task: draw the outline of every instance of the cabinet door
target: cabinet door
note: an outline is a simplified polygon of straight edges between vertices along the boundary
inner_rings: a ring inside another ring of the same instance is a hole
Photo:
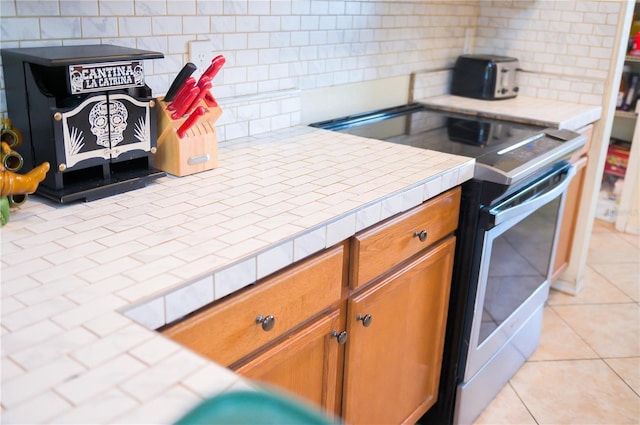
[[[245,364],[235,369],[241,375],[282,388],[312,402],[332,414],[336,413],[336,395],[338,371],[338,355],[339,345],[337,339],[332,336],[332,332],[338,330],[339,318],[338,310],[321,318],[297,332],[287,339]]]
[[[568,186],[563,215],[560,226],[551,282],[554,283],[567,267],[570,259],[576,225],[586,172],[587,157],[583,157],[575,163],[578,172]]]
[[[124,161],[144,156],[155,146],[155,131],[156,121],[155,110],[152,114],[150,100],[135,98],[123,93],[109,94],[109,128],[112,161]]]
[[[436,402],[440,373],[454,253],[455,237],[450,237],[396,272],[348,301],[347,327],[349,338],[346,347],[343,415],[346,422],[353,425],[378,423],[393,424],[415,421]]]
[[[155,114],[151,114],[151,100],[136,99],[124,93],[107,93],[89,96],[79,104],[65,111],[60,109],[58,118],[54,118],[54,132],[60,146],[55,148],[60,151],[57,163],[65,163],[65,169],[84,168],[109,161],[124,161],[147,155],[155,141]]]

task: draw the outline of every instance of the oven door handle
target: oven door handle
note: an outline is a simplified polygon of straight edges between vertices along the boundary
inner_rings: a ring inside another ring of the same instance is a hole
[[[498,225],[511,219],[535,210],[556,198],[566,190],[572,179],[577,174],[577,168],[573,165],[569,165],[562,179],[553,187],[535,196],[528,200],[513,207],[503,210],[499,206],[489,210],[489,214],[492,216],[494,225]]]

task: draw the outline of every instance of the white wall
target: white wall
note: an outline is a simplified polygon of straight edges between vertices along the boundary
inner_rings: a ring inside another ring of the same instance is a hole
[[[239,0],[235,1],[175,0],[120,1],[116,0],[23,0],[13,1],[1,0],[0,5],[0,47],[13,47],[107,43],[162,52],[166,58],[145,64],[147,83],[157,95],[164,94],[174,76],[188,59],[188,42],[195,40],[210,40],[211,56],[223,53],[228,62],[214,81],[213,95],[217,97],[224,111],[219,123],[219,131],[222,140],[283,128],[300,123],[300,91],[408,75],[415,70],[450,66],[463,49],[465,28],[475,27],[479,5],[473,1],[397,1]],[[0,112],[6,111],[3,80],[0,80]]]
[[[475,43],[476,53],[497,53],[518,57],[525,72],[520,73],[520,84],[523,95],[601,106],[608,77],[609,68],[615,53],[616,33],[619,15],[625,2],[618,0],[608,1],[516,0],[512,1],[496,0],[482,0]]]
[[[188,59],[188,42],[196,40],[209,40],[212,55],[224,54],[228,62],[215,80],[212,92],[225,110],[217,125],[222,140],[260,133],[299,124],[304,116],[318,117],[308,111],[317,105],[302,102],[300,93],[365,82],[406,78],[413,72],[419,72],[415,82],[416,98],[445,93],[449,75],[445,71],[464,50],[517,56],[526,72],[521,74],[522,95],[573,101],[601,105],[620,1],[529,0],[369,0],[365,1],[309,0],[0,0],[0,48],[107,43],[162,52],[166,58],[146,63],[147,82],[157,96],[164,94],[174,76]],[[0,115],[7,111],[3,79],[0,74]],[[383,88],[377,96],[398,99],[392,88]],[[340,105],[340,97],[326,96],[326,103]],[[395,90],[409,90],[404,86]]]

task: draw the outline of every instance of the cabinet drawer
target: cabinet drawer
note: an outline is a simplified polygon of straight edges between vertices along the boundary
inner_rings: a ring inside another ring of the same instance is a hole
[[[260,282],[254,286],[218,304],[163,331],[166,336],[223,365],[228,366],[266,344],[272,341],[339,300],[341,295],[344,250],[341,245]],[[267,322],[259,323],[257,319],[261,315]]]
[[[430,245],[436,242],[457,228],[460,204],[461,189],[457,187],[434,198],[417,207],[386,222],[357,234],[352,239],[352,263],[349,286],[354,289],[366,283]]]

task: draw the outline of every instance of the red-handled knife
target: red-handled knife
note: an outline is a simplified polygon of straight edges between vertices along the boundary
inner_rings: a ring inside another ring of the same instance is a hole
[[[203,116],[205,113],[205,108],[199,105],[191,114],[179,128],[177,131],[178,138],[183,138],[187,130],[193,126],[200,116]]]
[[[212,59],[210,66],[203,72],[201,78],[206,76],[213,80],[216,75],[222,67],[225,64],[226,60],[223,55],[219,55]]]
[[[184,102],[180,104],[171,116],[174,120],[182,118],[184,114],[187,109],[198,95],[201,90],[197,87],[193,87],[186,96]]]
[[[201,85],[200,90],[198,94],[189,107],[186,111],[185,113],[188,115],[192,113],[196,108],[200,102],[201,101],[205,98],[206,94],[212,86],[211,82],[207,80]]]
[[[216,100],[213,95],[209,92],[208,91],[205,95],[205,96],[204,100],[208,107],[217,107],[218,105],[217,101]]]
[[[196,85],[196,81],[194,77],[189,77],[182,86],[174,97],[174,101],[166,107],[170,111],[175,111],[184,101],[186,96],[192,88]]]
[[[198,81],[197,86],[200,87],[201,87],[206,83],[211,81],[211,78],[205,75],[203,75]]]

